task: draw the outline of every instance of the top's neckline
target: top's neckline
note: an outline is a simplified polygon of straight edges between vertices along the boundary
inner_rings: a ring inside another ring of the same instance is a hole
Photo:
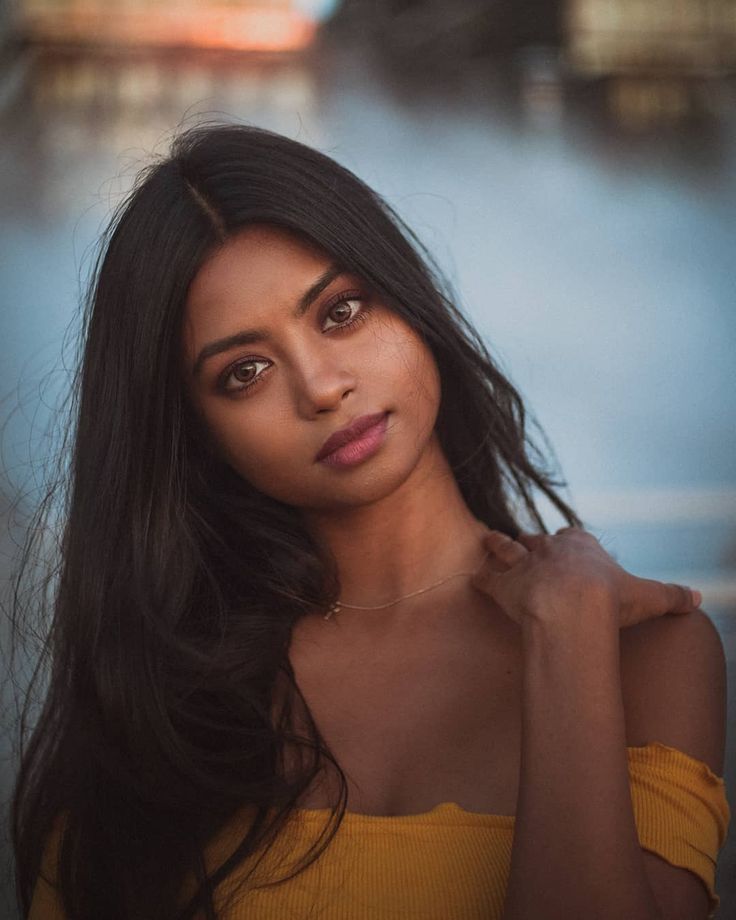
[[[373,823],[382,822],[419,824],[434,823],[437,818],[452,816],[455,821],[464,819],[475,823],[495,824],[511,827],[515,821],[515,815],[502,815],[469,811],[455,802],[440,802],[426,812],[398,815],[380,815],[368,814],[346,810],[344,814],[343,822]],[[716,775],[706,763],[694,758],[678,749],[656,741],[639,746],[627,746],[628,759],[636,761],[643,759],[648,761],[656,752],[668,754],[667,760],[676,761],[691,772],[699,773],[709,780],[724,785],[725,779]],[[331,808],[296,808],[295,813],[307,819],[326,818],[331,812]]]
[[[375,824],[379,823],[434,824],[439,819],[451,816],[453,824],[465,820],[481,824],[499,824],[505,826],[513,826],[515,819],[515,815],[502,815],[469,811],[465,809],[455,802],[447,802],[439,803],[429,810],[424,812],[398,815],[380,815],[368,814],[346,810],[342,822],[368,824]],[[294,813],[307,819],[325,819],[332,813],[330,808],[297,808]]]

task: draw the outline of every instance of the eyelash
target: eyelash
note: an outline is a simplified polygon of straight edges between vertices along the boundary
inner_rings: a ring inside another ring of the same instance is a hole
[[[217,381],[217,389],[229,396],[237,395],[258,385],[264,376],[264,370],[247,382],[241,382],[239,387],[226,387],[227,382],[235,370],[242,365],[262,363],[266,359],[246,358],[237,361],[224,370]],[[344,303],[354,301],[360,301],[362,305],[361,309],[345,322],[333,326],[327,331],[343,330],[366,321],[369,308],[365,304],[365,299],[359,292],[347,292],[339,295],[324,308],[325,318],[333,308]]]

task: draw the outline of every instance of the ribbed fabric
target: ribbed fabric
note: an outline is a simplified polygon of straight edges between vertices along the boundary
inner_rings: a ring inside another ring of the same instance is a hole
[[[347,813],[333,840],[318,860],[292,879],[274,887],[241,892],[221,916],[221,920],[469,920],[500,920],[508,877],[515,817],[468,812],[453,803],[443,803],[423,814],[388,817]],[[657,741],[641,747],[627,747],[632,802],[640,844],[675,866],[688,869],[702,879],[709,896],[711,918],[721,901],[714,888],[716,861],[727,834],[731,816],[723,778],[716,776],[706,764]],[[329,810],[300,810],[253,875],[257,880],[281,877],[310,849],[330,818]],[[63,920],[46,885],[39,883],[29,920]],[[208,853],[217,862],[225,856],[244,829],[234,822]],[[237,887],[238,870],[221,888],[223,897]]]
[[[714,886],[718,853],[725,841],[731,816],[724,779],[714,774],[706,764],[658,741],[641,747],[627,748],[632,801],[639,839],[642,846],[666,859],[670,864],[691,870],[702,879],[708,890],[710,905],[709,917],[713,916],[720,902]]]

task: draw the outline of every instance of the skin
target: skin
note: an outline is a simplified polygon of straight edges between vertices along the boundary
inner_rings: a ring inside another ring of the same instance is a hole
[[[344,602],[365,605],[381,604],[431,583],[443,575],[476,568],[486,554],[481,538],[489,531],[468,510],[433,431],[442,389],[433,356],[418,335],[383,303],[358,276],[344,274],[335,278],[300,319],[291,315],[302,294],[334,262],[329,255],[280,228],[253,224],[216,250],[201,268],[190,287],[183,322],[184,363],[190,395],[225,458],[240,475],[269,495],[301,509],[314,536],[328,545],[338,562]],[[390,410],[386,439],[378,452],[356,467],[338,470],[313,459],[328,436],[360,415]],[[343,638],[346,630],[390,633],[422,607],[409,600],[372,619],[342,616]],[[273,340],[233,348],[206,361],[196,376],[191,373],[200,350],[208,343],[247,328],[266,328]],[[218,391],[216,381],[235,362],[240,362],[239,372],[226,383],[233,389],[256,376],[262,377],[252,388],[231,395]],[[336,304],[324,309],[341,292],[351,296],[350,306]],[[365,319],[345,328],[335,327],[361,312]],[[446,591],[433,592],[434,601],[456,588],[451,581]],[[443,540],[437,540],[437,527],[441,520]]]
[[[483,574],[509,565],[485,526],[473,518],[462,498],[434,431],[442,389],[434,358],[419,336],[356,275],[336,274],[302,316],[291,315],[302,294],[334,264],[328,254],[280,228],[257,224],[248,228],[214,252],[191,284],[184,315],[184,348],[190,394],[227,462],[259,490],[300,509],[317,538],[327,543],[337,559],[346,602],[355,597],[364,605],[380,603],[437,580],[437,575],[478,567],[487,548],[494,559],[482,569]],[[527,549],[517,542],[513,562],[553,544],[558,551],[545,568],[538,559],[534,568],[516,566],[504,579],[525,578],[500,606],[520,626],[525,614],[550,616],[551,610],[569,611],[580,599],[582,581],[609,593],[622,613],[620,627],[671,610],[693,608],[683,589],[634,577],[618,566],[589,533],[581,542],[567,528],[555,538],[536,537]],[[326,437],[358,416],[389,410],[387,438],[377,453],[353,468],[336,468],[314,460]],[[202,348],[244,329],[264,329],[271,339],[232,347],[209,357],[195,374]],[[404,611],[418,608],[408,602],[373,621],[401,620]],[[624,605],[638,597],[646,598],[638,616],[626,618]],[[488,576],[473,583],[488,596],[494,593]],[[538,586],[533,604],[523,597],[529,581]],[[443,540],[436,540],[437,523],[441,521]],[[565,556],[558,547],[576,542]],[[565,562],[575,577],[565,581]]]
[[[433,430],[442,392],[434,358],[419,337],[355,276],[337,276],[301,319],[291,315],[301,296],[333,262],[327,254],[278,228],[253,225],[215,251],[190,286],[183,323],[184,364],[190,395],[224,457],[238,473],[264,492],[301,509],[309,529],[335,554],[345,603],[377,605],[433,583],[446,574],[476,570],[487,554],[482,538],[490,532],[467,508]],[[516,626],[465,578],[454,578],[439,588],[381,611],[343,611],[327,623],[320,614],[303,618],[293,627],[289,654],[302,694],[348,777],[350,809],[367,814],[417,813],[449,798],[471,810],[507,813],[513,810],[518,769],[518,731],[515,705],[508,713],[508,700],[517,698],[520,667]],[[379,451],[357,466],[341,470],[313,461],[327,437],[360,415],[390,410],[386,438]],[[198,375],[191,374],[201,349],[213,341],[251,327],[268,328],[273,340],[232,349],[208,360]],[[264,379],[251,390],[232,397],[217,390],[217,377],[240,361],[240,380],[264,372]],[[314,785],[300,804],[304,807],[326,807],[335,793],[329,776]],[[366,320],[341,331],[326,330],[360,308],[367,309]],[[364,300],[326,311],[335,295],[357,293]],[[255,357],[264,364],[247,365]]]
[[[315,536],[329,546],[338,562],[343,602],[376,605],[431,583],[441,574],[474,569],[476,573],[382,611],[343,611],[334,623],[305,617],[294,628],[289,652],[301,692],[347,779],[349,810],[372,815],[419,814],[449,800],[470,812],[517,817],[504,917],[578,916],[607,885],[607,916],[705,916],[707,897],[699,879],[639,847],[631,805],[624,745],[642,745],[655,736],[722,768],[724,734],[713,731],[711,745],[698,746],[688,725],[724,725],[725,698],[693,707],[654,707],[656,717],[647,719],[647,701],[656,695],[649,674],[668,657],[647,636],[673,633],[662,614],[692,612],[701,599],[684,588],[632,576],[615,563],[591,534],[565,527],[553,536],[521,535],[518,542],[488,530],[466,507],[433,430],[442,391],[436,365],[420,338],[356,277],[336,276],[302,317],[290,316],[301,295],[331,265],[328,255],[281,230],[255,225],[218,249],[198,273],[188,295],[183,326],[184,361],[191,398],[232,467],[261,490],[301,509]],[[390,409],[387,437],[378,453],[352,469],[336,469],[313,461],[327,436],[359,415]],[[252,326],[269,328],[272,339],[212,357],[198,376],[191,373],[200,350],[214,340]],[[231,362],[265,358],[257,365],[240,364],[240,378],[268,374],[254,389],[228,397],[214,383]],[[304,808],[326,808],[334,804],[337,787],[329,771],[308,789],[299,804]],[[329,332],[324,328],[353,316],[352,310],[366,310],[366,321]],[[726,669],[721,648],[702,673]],[[681,655],[692,658],[690,634],[679,631]],[[334,294],[358,299],[330,305]]]
[[[329,266],[327,255],[280,231],[254,226],[216,251],[194,279],[186,305],[182,338],[188,391],[227,461],[255,486],[301,509],[317,537],[327,541],[338,561],[345,597],[375,604],[486,558],[472,582],[456,582],[387,611],[348,617],[336,632],[308,622],[296,646],[297,679],[323,735],[347,774],[350,810],[375,815],[418,814],[450,801],[471,812],[516,816],[504,918],[556,918],[594,915],[664,920],[705,916],[708,896],[695,875],[639,848],[624,756],[624,743],[640,746],[653,736],[692,754],[722,774],[725,739],[725,657],[714,628],[672,629],[638,632],[620,650],[626,681],[619,677],[619,630],[674,612],[687,614],[697,602],[684,588],[632,577],[612,561],[592,535],[566,527],[553,537],[525,535],[515,542],[483,527],[464,504],[433,432],[441,386],[432,356],[410,329],[355,278],[335,277],[308,313],[298,320],[288,316],[304,291]],[[329,434],[359,414],[391,410],[389,435],[378,454],[348,471],[315,464],[314,455]],[[334,336],[323,329],[326,301],[349,289],[370,307],[370,319]],[[272,367],[267,379],[246,396],[230,397],[214,386],[225,367],[255,357]],[[270,328],[272,341],[218,355],[197,376],[191,372],[204,345],[256,324]],[[39,886],[31,916],[62,915],[55,896]],[[301,807],[326,807],[334,802],[333,789],[316,787]]]
[[[484,540],[503,571],[490,571],[487,567],[478,572],[473,581],[482,591],[495,598],[506,614],[525,631],[540,623],[575,627],[578,618],[589,610],[606,607],[618,631],[668,613],[686,614],[695,611],[702,600],[700,593],[683,586],[635,576],[623,569],[602,547],[593,534],[576,527],[564,527],[551,536],[522,534],[517,542],[493,530]]]

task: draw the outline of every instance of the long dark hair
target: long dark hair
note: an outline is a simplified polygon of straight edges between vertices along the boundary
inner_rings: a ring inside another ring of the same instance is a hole
[[[52,616],[37,680],[47,682],[41,714],[28,731],[13,803],[13,827],[20,906],[27,912],[51,828],[59,829],[58,883],[68,920],[167,920],[217,916],[215,891],[224,878],[274,842],[301,796],[322,769],[333,770],[339,789],[327,828],[288,877],[315,860],[329,843],[345,813],[346,779],[312,721],[286,655],[292,625],[301,615],[326,608],[340,596],[335,561],[308,535],[297,510],[259,492],[221,460],[186,398],[181,369],[181,321],[187,290],[206,254],[252,222],[273,224],[302,235],[373,286],[430,347],[441,375],[442,397],[435,429],[470,511],[490,527],[517,536],[521,513],[546,533],[532,490],[545,494],[568,523],[580,525],[530,437],[522,399],[462,314],[430,255],[391,207],[352,173],[313,148],[264,130],[232,124],[192,128],[176,138],[169,156],[146,169],[107,230],[83,314],[83,351],[74,383],[66,475],[40,505],[25,553],[39,534],[52,497],[62,496],[61,532],[50,604]],[[203,859],[207,843],[244,806],[250,818],[229,858],[214,868]],[[299,769],[285,769],[285,745],[301,750]],[[190,901],[181,902],[184,880],[195,880]],[[297,712],[307,729],[294,729]]]

